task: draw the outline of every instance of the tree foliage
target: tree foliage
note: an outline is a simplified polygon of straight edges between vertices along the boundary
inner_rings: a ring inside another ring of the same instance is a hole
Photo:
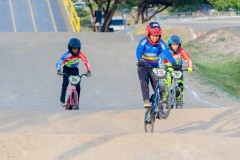
[[[230,8],[234,8],[235,9],[240,10],[240,0],[208,0],[210,4],[211,3],[213,5],[216,10],[221,11],[226,11],[230,9]]]
[[[157,14],[163,11],[169,7],[178,8],[180,8],[187,5],[199,5],[203,3],[207,3],[207,0],[126,0],[125,4],[129,4],[128,6],[130,7],[137,6],[137,14],[135,15],[132,14],[132,16],[136,25],[139,21],[139,18],[142,17],[142,23],[143,23],[149,20],[155,16]],[[151,7],[155,9],[154,10],[153,14],[148,16],[144,15],[150,6]]]
[[[133,7],[137,9],[136,10],[135,14],[131,13],[131,15],[134,20],[135,24],[139,23],[140,17],[142,18],[142,23],[148,21],[152,18],[157,14],[161,12],[170,7],[171,7],[172,11],[178,11],[178,9],[182,9],[184,7],[190,10],[194,8],[194,6],[196,10],[199,7],[195,7],[204,4],[210,4],[212,5],[218,10],[224,11],[229,9],[230,8],[240,9],[240,5],[239,0],[85,0],[85,1],[89,8],[93,18],[96,8],[92,7],[94,6],[98,6],[98,10],[102,9],[104,13],[104,22],[102,28],[102,32],[108,31],[109,25],[110,27],[111,20],[117,8],[120,4],[122,4],[131,10]],[[151,12],[151,15],[147,15],[148,8],[152,8],[154,12]]]

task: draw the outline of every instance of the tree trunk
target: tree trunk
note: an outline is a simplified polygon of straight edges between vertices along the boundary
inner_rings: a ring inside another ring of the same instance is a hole
[[[138,8],[137,11],[136,19],[134,21],[135,24],[138,24],[139,23],[139,19],[140,17],[143,13],[148,3],[148,0],[139,0],[139,1],[137,5]],[[142,19],[143,21],[143,16]]]
[[[114,14],[116,9],[117,9],[118,4],[122,3],[124,1],[122,0],[94,0],[94,3],[97,4],[99,10],[102,10],[104,13],[104,23],[102,25],[101,30],[102,32],[106,32],[109,31],[109,27],[111,22],[111,20]],[[89,8],[90,8],[93,19],[94,19],[95,13],[94,13],[92,5],[90,0],[85,0],[85,1]]]
[[[106,12],[104,18],[105,19],[102,27],[102,32],[107,32],[109,31],[109,27],[111,23],[111,21],[116,9],[117,9],[118,4],[122,3],[122,1],[120,0],[115,0],[113,4],[112,3],[111,8],[109,4],[111,3],[109,2],[107,9],[106,7]]]
[[[167,8],[168,8],[168,6],[164,6],[161,8],[162,7],[158,7],[158,8],[149,18],[147,17],[143,20],[143,24],[144,23],[148,21],[156,15],[156,14],[161,12]]]

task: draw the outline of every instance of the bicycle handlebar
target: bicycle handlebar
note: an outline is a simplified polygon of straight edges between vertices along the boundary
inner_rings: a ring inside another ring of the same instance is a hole
[[[180,71],[188,71],[188,69],[183,69]],[[195,69],[191,70],[194,71],[194,70]]]
[[[87,76],[86,72],[85,74],[82,74],[78,77],[82,78],[84,76],[88,77]],[[67,77],[71,77],[66,73],[62,73],[62,76],[66,75]]]
[[[144,67],[151,68],[152,66],[148,64],[145,64],[141,67]],[[168,68],[172,68],[173,70],[173,67],[171,66],[166,66],[166,71]],[[188,69],[178,69],[181,71],[188,71]],[[195,69],[191,70],[194,71],[194,70]],[[154,67],[153,66],[153,68],[154,68]],[[176,69],[176,71],[177,71],[177,70]]]

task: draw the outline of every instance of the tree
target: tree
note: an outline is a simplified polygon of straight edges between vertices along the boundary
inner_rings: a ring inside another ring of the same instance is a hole
[[[231,8],[238,9],[239,11],[240,7],[240,3],[239,0],[208,0],[210,4],[211,3],[213,5],[216,10],[221,11],[226,11],[230,9]]]
[[[192,4],[193,5],[199,5],[203,3],[208,3],[207,0],[126,0],[126,3],[124,3],[130,7],[137,6],[137,14],[135,15],[131,15],[134,20],[134,23],[137,24],[139,23],[139,18],[142,17],[142,23],[143,23],[150,20],[152,18],[157,14],[163,11],[169,7],[176,7],[174,8],[182,7],[186,5]],[[153,14],[148,16],[146,16],[144,15],[148,9],[149,7],[153,7],[155,9]]]
[[[111,20],[119,4],[120,4],[125,0],[92,0],[92,2],[89,0],[85,0],[86,3],[90,9],[93,19],[95,15],[95,12],[93,8],[93,3],[94,3],[98,6],[98,10],[102,10],[104,14],[103,17],[104,15],[104,23],[102,24],[101,31],[103,32],[107,32],[109,29],[109,25],[110,27]]]

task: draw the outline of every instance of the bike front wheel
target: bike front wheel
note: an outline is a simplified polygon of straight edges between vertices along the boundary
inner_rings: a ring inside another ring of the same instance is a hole
[[[158,113],[160,118],[165,119],[169,116],[171,109],[169,101],[169,90],[167,85],[162,85],[159,90],[160,100],[159,99],[158,107],[159,113]]]
[[[145,113],[144,124],[144,129],[146,133],[152,133],[154,129],[154,123],[155,121],[154,112],[152,108],[148,108],[150,109],[146,109]]]

